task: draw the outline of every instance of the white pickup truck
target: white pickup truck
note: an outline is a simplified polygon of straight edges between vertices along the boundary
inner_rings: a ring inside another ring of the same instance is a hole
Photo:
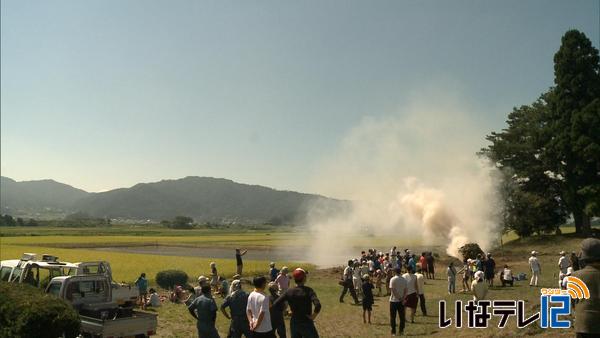
[[[81,332],[84,337],[147,337],[155,334],[157,325],[157,315],[152,313],[119,307],[112,299],[112,290],[109,279],[105,276],[99,275],[82,276],[64,276],[52,278],[46,289],[46,293],[52,294],[70,303],[79,314],[81,321]]]
[[[139,290],[137,286],[123,283],[117,283],[112,276],[112,271],[109,262],[103,261],[90,261],[84,262],[73,263],[77,266],[74,275],[97,275],[97,274],[106,276],[110,282],[112,290],[112,300],[120,306],[127,307],[132,307],[136,304],[137,298],[139,295]]]

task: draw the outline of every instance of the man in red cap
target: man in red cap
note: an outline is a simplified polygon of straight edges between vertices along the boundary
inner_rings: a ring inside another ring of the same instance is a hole
[[[305,286],[307,272],[301,268],[297,268],[292,273],[296,286],[289,289],[284,293],[273,303],[273,307],[282,302],[288,302],[292,313],[290,321],[290,330],[292,338],[318,338],[319,335],[314,324],[314,320],[317,316],[321,309],[321,304],[316,294],[312,288]],[[314,305],[314,313],[311,306]]]

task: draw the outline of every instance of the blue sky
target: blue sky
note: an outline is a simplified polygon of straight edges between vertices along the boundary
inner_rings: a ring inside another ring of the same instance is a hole
[[[599,1],[231,1],[29,1],[7,0],[1,2],[1,174],[19,180],[53,178],[93,192],[167,178],[177,178],[191,175],[220,177],[283,189],[306,190],[320,163],[334,152],[343,137],[366,116],[381,116],[394,113],[410,95],[435,83],[451,83],[473,110],[471,118],[481,126],[482,143],[473,147],[473,153],[483,144],[484,134],[503,127],[506,115],[513,106],[530,103],[553,83],[552,58],[566,29],[575,28],[583,31],[598,48],[600,12]]]

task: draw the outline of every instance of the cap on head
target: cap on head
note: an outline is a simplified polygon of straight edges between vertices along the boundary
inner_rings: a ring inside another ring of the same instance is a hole
[[[275,263],[274,262],[270,262],[270,264],[269,264],[271,268],[275,267]]]
[[[287,274],[289,271],[289,270],[287,266],[283,266],[285,267],[282,267],[280,272],[283,274]]]
[[[535,250],[531,252],[531,255],[536,256],[537,254],[537,250],[536,252]]]
[[[572,267],[568,267],[567,269],[567,273],[565,274],[570,275],[573,273],[574,269]]]
[[[198,283],[201,284],[208,282],[208,278],[202,275],[198,277]]]
[[[589,262],[600,261],[600,239],[594,238],[587,238],[581,242],[581,251],[582,249],[581,259],[585,260]]]
[[[296,282],[302,282],[306,277],[307,272],[304,269],[300,268],[296,268],[293,272],[293,277]]]
[[[240,280],[241,276],[238,274],[236,274],[232,276],[232,279],[236,280]]]
[[[364,274],[362,277],[363,280],[368,280],[370,276],[368,275],[370,274]]]
[[[560,251],[559,254],[561,255],[565,255],[565,251]]]

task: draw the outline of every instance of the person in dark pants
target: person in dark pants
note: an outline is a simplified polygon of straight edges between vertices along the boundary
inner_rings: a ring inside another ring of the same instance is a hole
[[[238,248],[236,248],[235,251],[236,263],[237,269],[237,273],[240,277],[242,276],[243,268],[243,263],[242,256],[246,254],[247,252],[247,250],[242,250]]]
[[[271,317],[271,321],[273,329],[279,338],[286,338],[286,330],[284,318],[284,312],[286,305],[285,301],[277,304],[278,306],[272,305],[270,311]],[[279,297],[278,293],[279,289],[279,285],[274,282],[269,283],[268,288],[270,295],[269,297],[272,304],[274,304]]]
[[[314,324],[315,319],[321,310],[321,304],[316,294],[312,288],[305,286],[307,272],[300,268],[296,268],[293,273],[293,278],[297,287],[290,288],[273,303],[273,308],[287,302],[291,308],[292,314],[290,321],[291,338],[318,338],[319,334]]]
[[[342,283],[343,289],[339,299],[340,303],[343,303],[343,299],[345,295],[349,290],[352,297],[355,303],[355,304],[359,304],[358,298],[355,291],[353,282],[353,278],[354,268],[353,269],[354,261],[349,259],[348,265],[344,270],[342,278]]]
[[[242,335],[247,338],[251,338],[251,333],[249,327],[249,323],[246,314],[248,295],[242,288],[242,283],[238,280],[234,280],[231,285],[231,294],[226,297],[220,308],[225,317],[231,320],[228,336],[228,338],[240,338]],[[226,308],[230,308],[231,316],[227,313]]]
[[[202,294],[193,300],[191,304],[187,307],[190,313],[197,321],[197,325],[198,337],[203,338],[219,338],[218,332],[215,326],[217,307],[216,303],[211,294],[211,288],[209,284],[208,286],[203,286],[201,290]]]
[[[407,282],[401,275],[401,269],[396,267],[395,271],[395,275],[390,281],[390,285],[391,294],[389,299],[390,305],[390,316],[391,334],[394,335],[396,334],[396,315],[398,315],[400,319],[400,326],[399,324],[400,333],[402,336],[405,326],[406,319],[405,316],[405,309],[403,303],[405,297],[407,292]]]

